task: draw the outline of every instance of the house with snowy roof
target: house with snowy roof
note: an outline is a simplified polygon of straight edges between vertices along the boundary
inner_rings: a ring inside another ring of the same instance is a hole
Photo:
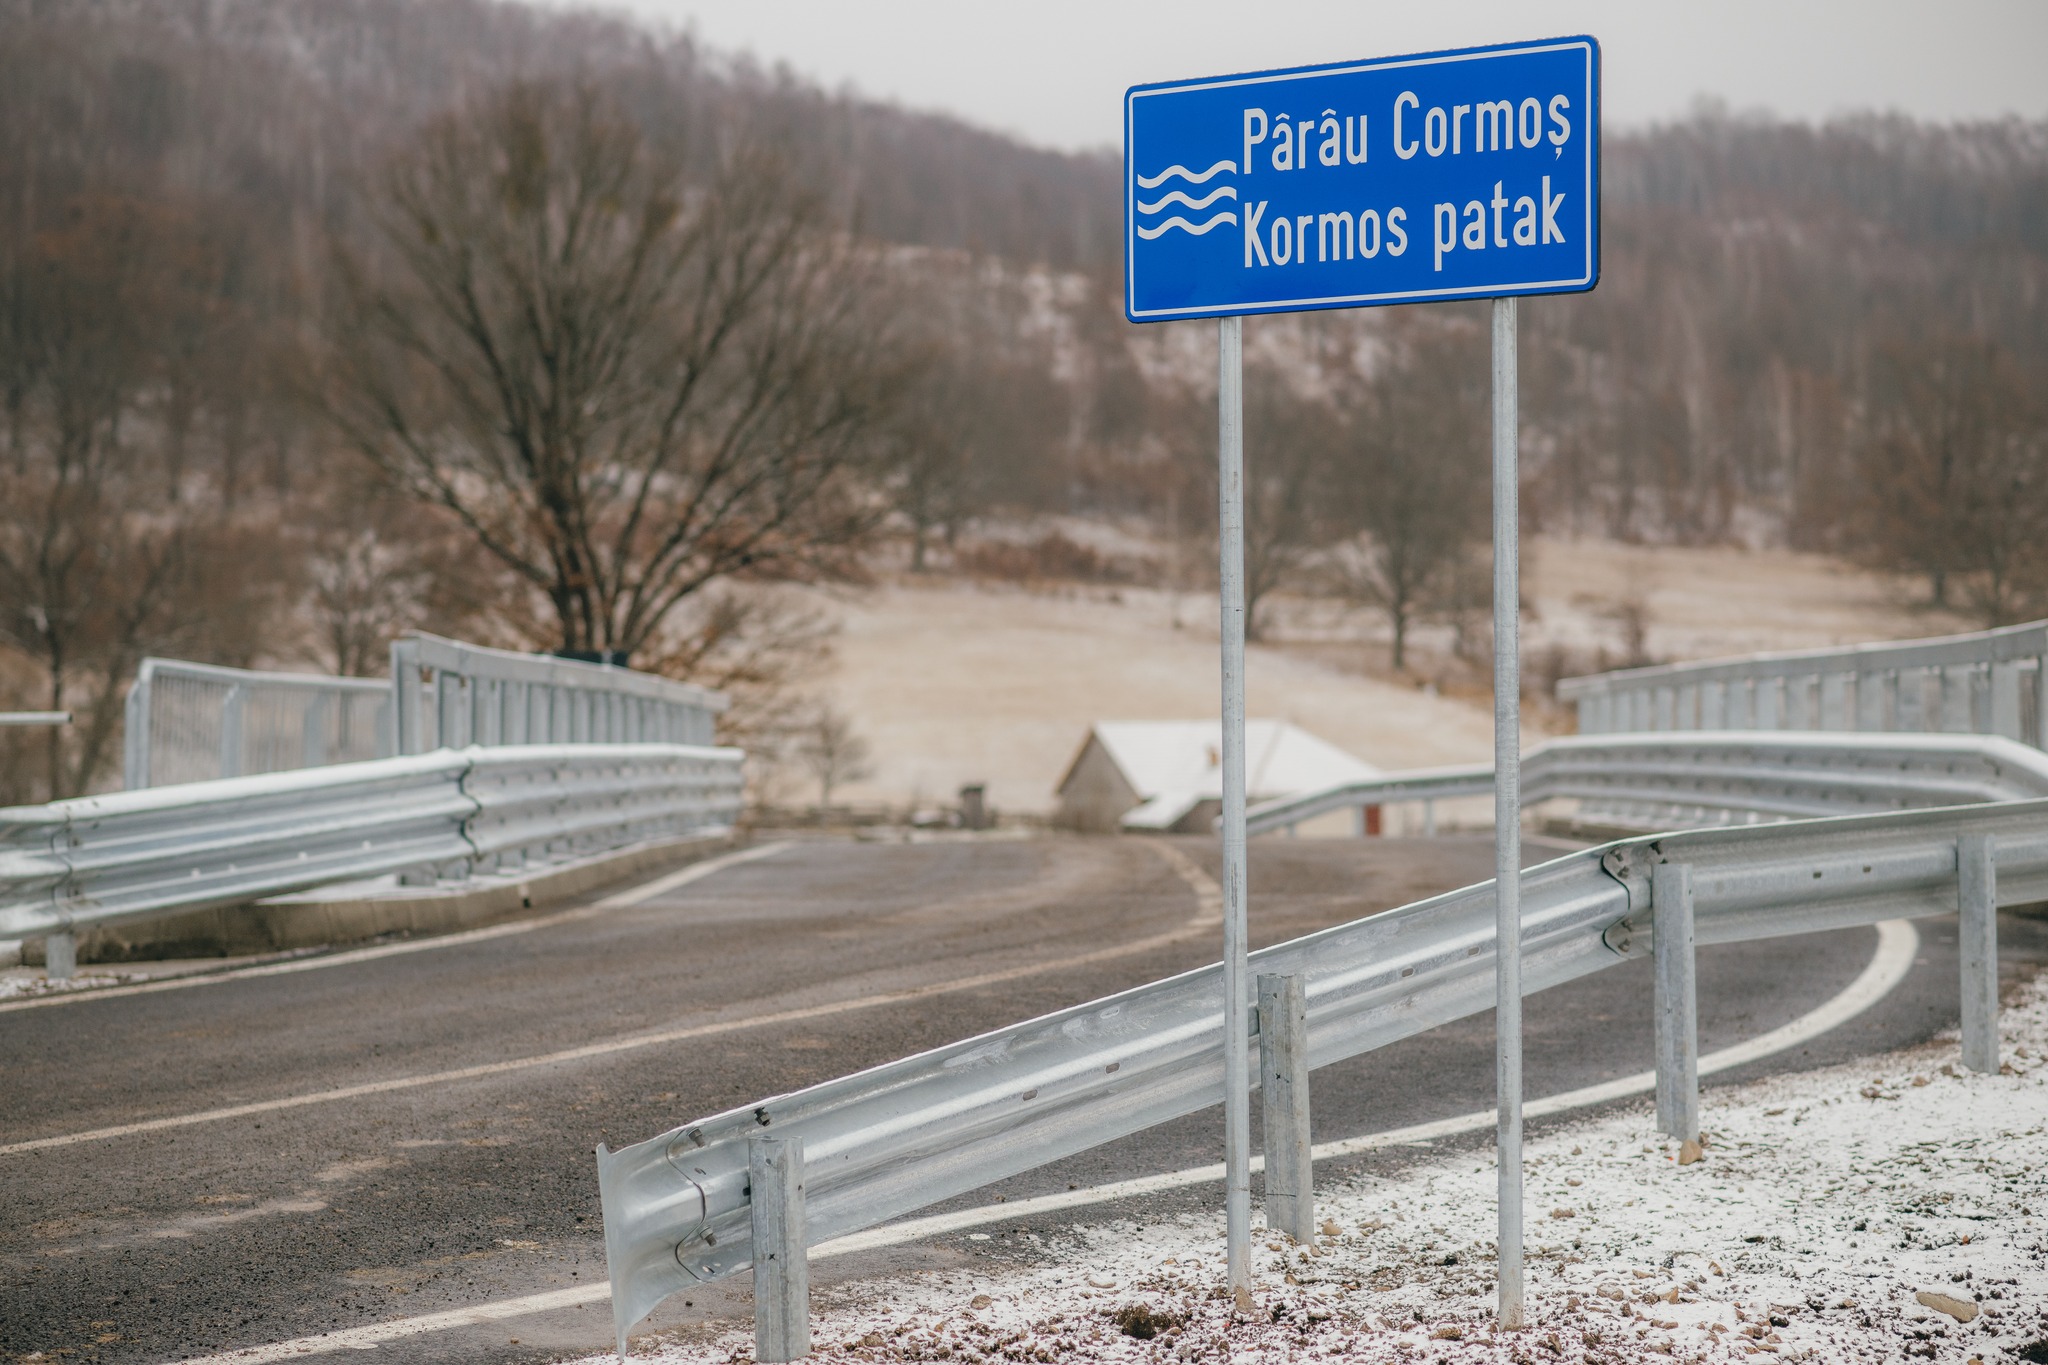
[[[1207,832],[1221,809],[1221,722],[1211,721],[1105,721],[1095,723],[1057,788],[1057,822],[1065,828],[1097,832]],[[1247,799],[1253,803],[1379,775],[1380,770],[1291,723],[1258,718],[1246,721]]]

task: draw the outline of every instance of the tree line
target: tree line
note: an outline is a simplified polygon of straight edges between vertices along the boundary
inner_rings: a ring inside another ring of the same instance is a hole
[[[0,1],[0,704],[73,710],[67,731],[0,734],[8,799],[85,791],[113,769],[122,693],[147,653],[374,674],[394,633],[419,626],[516,646],[627,653],[636,664],[739,690],[749,743],[786,743],[806,713],[794,683],[824,648],[828,625],[774,593],[775,583],[863,580],[892,546],[912,573],[961,565],[975,529],[1038,512],[1133,518],[1196,550],[1214,531],[1211,329],[1121,319],[1116,159],[1049,153],[949,120],[837,95],[617,19],[471,0],[106,0],[86,7]],[[1605,277],[1595,294],[1524,307],[1525,506],[1534,529],[1684,543],[1767,541],[1827,550],[1920,579],[1929,598],[1998,622],[2048,610],[2043,393],[2048,127],[2016,123],[1942,128],[1874,117],[1811,128],[1704,112],[1674,126],[1606,139]],[[1418,620],[1478,628],[1485,594],[1485,339],[1478,311],[1447,306],[1255,321],[1248,333],[1249,581],[1257,630],[1275,593],[1313,588],[1385,613],[1398,669]]]

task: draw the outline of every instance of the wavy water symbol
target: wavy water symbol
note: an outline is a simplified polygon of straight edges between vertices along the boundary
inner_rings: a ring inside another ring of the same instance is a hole
[[[1135,202],[1135,210],[1142,214],[1153,214],[1179,203],[1194,211],[1206,209],[1220,199],[1238,199],[1238,191],[1234,186],[1224,185],[1213,190],[1205,196],[1196,198],[1180,188],[1173,189],[1152,202]],[[1235,211],[1226,209],[1199,223],[1177,214],[1152,227],[1136,226],[1137,237],[1146,240],[1153,240],[1172,230],[1181,230],[1198,237],[1223,224],[1235,224],[1238,220]],[[1224,158],[1198,174],[1176,163],[1153,177],[1136,176],[1137,186],[1152,190],[1172,178],[1178,177],[1193,185],[1199,185],[1223,172],[1236,170],[1237,162]]]
[[[1192,184],[1202,184],[1222,171],[1234,169],[1237,164],[1234,159],[1223,159],[1197,175],[1179,164],[1170,166],[1155,176],[1149,178],[1142,175],[1136,176],[1136,184],[1143,189],[1154,189],[1170,178],[1177,176],[1182,177]]]
[[[1138,237],[1148,240],[1155,239],[1169,230],[1178,228],[1197,236],[1203,235],[1220,224],[1237,222],[1237,215],[1232,211],[1223,211],[1197,226],[1185,218],[1177,215],[1152,228],[1136,227]]]
[[[1175,203],[1184,204],[1189,210],[1203,210],[1219,198],[1238,199],[1238,192],[1234,186],[1222,186],[1200,199],[1193,198],[1183,191],[1173,190],[1152,203],[1139,202],[1136,207],[1139,212],[1148,214],[1157,212]]]

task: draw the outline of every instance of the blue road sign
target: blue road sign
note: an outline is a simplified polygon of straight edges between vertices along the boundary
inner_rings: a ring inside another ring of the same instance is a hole
[[[1590,36],[1131,87],[1125,96],[1126,315],[1141,321],[1590,290],[1599,277],[1599,46]]]

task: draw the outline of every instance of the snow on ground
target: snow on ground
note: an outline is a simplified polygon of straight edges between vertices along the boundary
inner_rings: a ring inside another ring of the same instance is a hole
[[[1832,1361],[2048,1361],[2048,1198],[2048,976],[2032,984],[2004,1017],[2006,1072],[1990,1077],[1961,1071],[1952,1039],[1846,1066],[1707,1092],[1705,1156],[1681,1167],[1644,1106],[1556,1131],[1529,1143],[1526,1192],[1531,1328],[1494,1334],[1494,1167],[1482,1154],[1437,1159],[1392,1178],[1356,1177],[1319,1193],[1324,1235],[1311,1247],[1258,1235],[1254,1308],[1238,1313],[1223,1288],[1220,1217],[1076,1228],[1044,1240],[1041,1264],[986,1272],[938,1271],[821,1291],[814,1303],[814,1357],[821,1362],[1090,1360],[1124,1362],[1369,1360],[1455,1363],[1797,1360]],[[635,1358],[671,1364],[751,1360],[750,1323],[691,1328]]]
[[[1056,786],[1096,720],[1201,719],[1217,715],[1219,680],[1214,600],[1139,589],[1070,588],[1047,593],[937,581],[880,588],[834,608],[844,618],[834,675],[824,688],[873,747],[875,776],[842,789],[848,801],[950,803],[962,783],[986,782],[990,803],[1004,811],[1050,811]],[[1278,650],[1254,645],[1247,654],[1248,710],[1253,717],[1288,720],[1366,761],[1389,770],[1485,760],[1491,751],[1491,711],[1399,684],[1344,672]]]
[[[1532,654],[1555,642],[1579,648],[1622,645],[1616,609],[1634,600],[1643,607],[1647,652],[1661,660],[1694,660],[1763,651],[1799,650],[1972,630],[1978,626],[1961,614],[1926,609],[1924,582],[1868,572],[1829,556],[1778,549],[1654,546],[1548,536],[1534,538],[1525,551],[1526,598],[1532,609],[1524,631],[1524,649]]]
[[[899,578],[859,595],[819,591],[798,595],[841,623],[836,665],[820,687],[873,748],[874,775],[839,788],[840,799],[859,804],[950,804],[959,785],[982,781],[1000,811],[1050,811],[1056,785],[1094,720],[1213,718],[1219,706],[1215,596],[1128,586],[986,583],[936,576]],[[1639,601],[1648,651],[1659,659],[1684,659],[1931,634],[1968,628],[1960,618],[1911,608],[1914,587],[1822,556],[1787,551],[1658,547],[1541,537],[1527,544],[1524,653],[1532,671],[1553,643],[1590,668],[1601,649],[1621,658],[1627,635],[1616,613]],[[1249,713],[1289,721],[1385,770],[1487,761],[1491,753],[1491,701],[1481,687],[1443,697],[1411,680],[1365,674],[1384,665],[1385,622],[1374,613],[1326,599],[1282,597],[1270,603],[1277,644],[1253,644],[1248,652]],[[1148,542],[1109,538],[1115,529],[1064,520],[1057,529],[1122,556],[1142,555]],[[1417,629],[1418,660],[1445,655],[1452,640],[1448,627],[1425,624]],[[807,801],[815,789],[794,771],[777,800]],[[1543,716],[1534,709],[1524,718],[1528,743],[1542,739]]]
[[[42,997],[104,988],[111,985],[134,984],[151,978],[148,974],[140,972],[122,972],[107,968],[87,968],[67,980],[49,980],[41,967],[15,967],[0,971],[0,1001]]]

